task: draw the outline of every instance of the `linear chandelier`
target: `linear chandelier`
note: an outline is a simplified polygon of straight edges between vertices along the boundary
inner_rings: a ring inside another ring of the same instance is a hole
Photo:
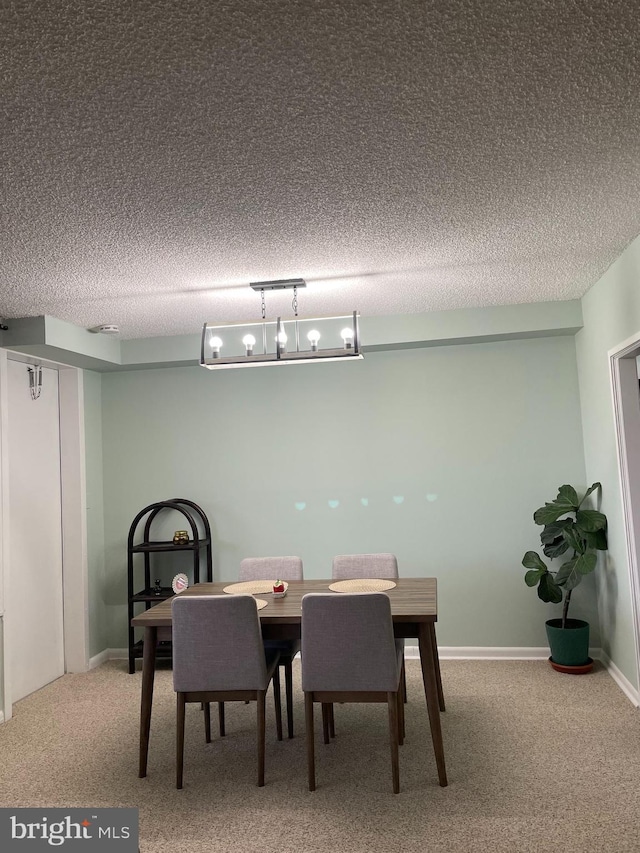
[[[303,279],[250,283],[250,287],[261,294],[262,321],[240,324],[222,324],[204,323],[201,344],[200,365],[208,369],[215,369],[286,364],[304,364],[314,362],[362,359],[357,310],[349,315],[319,318],[298,318],[297,289],[307,287]],[[273,320],[266,320],[265,291],[293,289],[292,307],[295,315],[292,319],[277,318]]]

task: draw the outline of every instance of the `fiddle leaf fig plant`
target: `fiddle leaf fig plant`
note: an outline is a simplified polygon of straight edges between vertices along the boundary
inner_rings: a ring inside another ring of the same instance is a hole
[[[521,564],[528,570],[525,575],[525,583],[530,587],[537,587],[538,597],[545,602],[560,603],[564,600],[561,626],[565,628],[572,591],[581,582],[583,577],[595,569],[597,561],[597,551],[607,550],[607,519],[603,513],[590,509],[581,509],[585,501],[594,491],[601,492],[601,483],[594,483],[581,498],[571,485],[560,485],[556,499],[546,503],[533,514],[534,522],[543,527],[540,537],[544,555],[551,560],[567,554],[569,558],[556,570],[551,570],[535,551],[526,551]]]

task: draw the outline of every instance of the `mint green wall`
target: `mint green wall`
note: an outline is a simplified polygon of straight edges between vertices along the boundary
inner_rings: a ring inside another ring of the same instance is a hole
[[[87,532],[90,656],[95,655],[108,647],[107,616],[105,596],[104,531],[102,436],[102,378],[100,374],[84,370],[85,456],[86,462]]]
[[[216,579],[234,579],[243,556],[299,553],[308,577],[328,577],[334,553],[395,551],[403,575],[436,575],[439,580],[440,610],[439,643],[446,646],[545,646],[544,619],[558,612],[542,605],[523,582],[522,553],[540,544],[531,514],[564,481],[583,487],[585,478],[574,338],[554,337],[368,354],[363,362],[209,372],[197,367],[111,373],[102,376],[105,544],[110,647],[126,645],[126,535],[133,516],[147,503],[172,496],[190,497],[206,509],[214,530]],[[594,646],[599,642],[594,590],[589,578],[576,592],[574,613],[592,621]],[[163,581],[183,567],[164,564]]]
[[[629,574],[624,531],[609,369],[608,351],[640,331],[640,239],[636,239],[583,299],[584,328],[576,336],[587,480],[600,480],[603,485],[602,510],[607,514],[609,523],[609,549],[606,567],[597,573],[599,606],[602,629],[602,646],[611,659],[631,682],[637,686],[637,673],[635,657]]]

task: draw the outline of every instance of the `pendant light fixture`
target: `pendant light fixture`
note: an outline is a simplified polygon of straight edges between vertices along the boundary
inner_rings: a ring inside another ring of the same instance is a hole
[[[298,289],[306,287],[304,279],[291,279],[274,281],[250,283],[250,287],[261,295],[262,320],[251,323],[218,325],[213,323],[204,323],[201,344],[200,365],[209,369],[213,369],[286,364],[305,364],[313,362],[362,359],[357,310],[348,315],[318,318],[298,318]],[[277,290],[293,290],[292,309],[295,315],[290,320],[278,317],[274,320],[266,320],[265,292]]]

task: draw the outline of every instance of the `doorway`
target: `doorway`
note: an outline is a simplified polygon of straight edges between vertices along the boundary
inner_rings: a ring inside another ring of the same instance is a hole
[[[14,671],[13,657],[22,653],[14,648],[20,637],[18,628],[14,639],[14,621],[21,620],[20,609],[24,604],[24,589],[21,597],[19,583],[28,584],[28,597],[37,596],[40,590],[33,588],[39,577],[24,571],[17,581],[18,595],[15,608],[12,599],[12,529],[18,538],[25,527],[30,538],[38,538],[37,520],[33,509],[39,488],[40,473],[28,486],[27,495],[20,497],[20,485],[17,500],[23,504],[24,512],[12,520],[11,468],[16,466],[10,440],[10,372],[24,373],[28,379],[27,366],[40,365],[57,376],[59,414],[58,429],[58,482],[55,491],[59,498],[60,512],[57,525],[61,543],[63,564],[61,583],[59,572],[56,592],[51,594],[55,600],[55,620],[60,621],[60,590],[62,595],[63,627],[63,672],[83,672],[89,668],[89,621],[84,412],[84,378],[82,369],[0,349],[0,723],[12,717],[13,704],[20,695],[28,693],[37,680],[25,685]],[[60,675],[60,634],[54,622],[49,629],[55,637],[55,653],[52,657],[56,664],[40,680]],[[28,400],[21,403],[34,405],[41,400],[32,401],[27,383]],[[42,580],[43,593],[49,581]],[[34,635],[42,633],[39,625]],[[52,395],[54,378],[49,388]],[[47,387],[43,384],[42,397]]]
[[[616,435],[616,441],[621,483],[623,515],[630,579],[637,673],[637,682],[640,686],[640,468],[640,389],[639,378],[640,332],[609,352],[610,367]]]
[[[18,361],[8,360],[8,437],[10,449],[9,462],[9,564],[7,568],[7,584],[12,612],[7,624],[8,656],[13,702],[18,700],[64,675],[63,586],[61,508],[60,412],[57,369],[30,366]],[[31,388],[36,372],[42,381]]]

